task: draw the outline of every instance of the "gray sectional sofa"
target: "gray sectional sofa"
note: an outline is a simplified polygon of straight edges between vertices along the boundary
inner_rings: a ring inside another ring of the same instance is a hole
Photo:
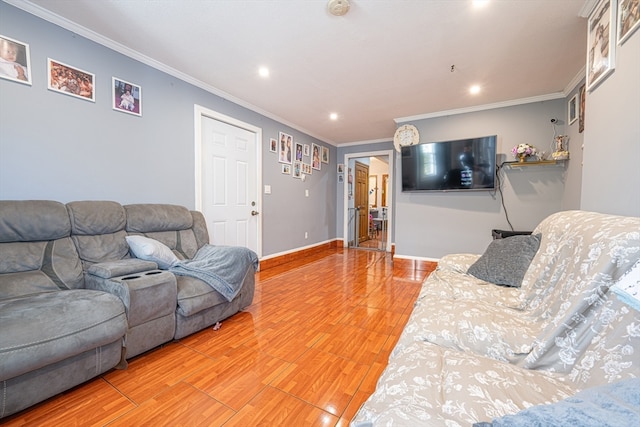
[[[158,204],[123,205],[112,201],[78,201],[65,204],[53,201],[30,200],[26,201],[0,201],[0,418],[8,416],[114,368],[126,368],[128,359],[173,339],[178,339],[225,319],[251,304],[254,294],[257,257],[238,264],[239,292],[230,301],[201,279],[158,269],[158,263],[133,256],[126,236],[145,236],[166,246],[178,260],[189,260],[210,241],[203,215],[178,205]]]
[[[373,393],[361,407],[351,423],[353,427],[391,426],[498,426],[564,425],[603,426],[637,425],[640,415],[640,219],[580,211],[555,213],[542,221],[530,236],[514,236],[492,242],[484,254],[450,254],[441,259],[436,270],[426,279],[408,322]],[[523,265],[523,257],[528,257],[521,275],[514,271]]]

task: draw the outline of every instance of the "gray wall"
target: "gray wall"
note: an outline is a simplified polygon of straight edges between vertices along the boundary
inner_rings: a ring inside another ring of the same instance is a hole
[[[490,241],[492,229],[509,229],[498,192],[426,192],[402,193],[399,177],[401,159],[397,156],[395,162],[396,173],[395,186],[396,201],[395,232],[396,254],[400,256],[437,259],[448,253],[461,252],[482,253]],[[542,151],[552,152],[553,131],[550,120],[553,116],[563,121],[557,128],[557,134],[563,134],[565,130],[566,100],[560,99],[422,120],[411,122],[420,130],[421,142],[433,142],[497,134],[499,161],[514,160],[509,150],[515,145],[524,142],[532,144]],[[531,230],[545,217],[564,208],[578,208],[577,204],[571,207],[564,200],[565,177],[571,169],[580,167],[570,161],[565,164],[536,166],[517,168],[504,167],[500,174],[505,203],[511,223],[516,230]]]
[[[614,72],[592,91],[587,93],[585,115],[584,152],[584,165],[582,177],[582,192],[581,205],[582,209],[622,215],[640,216],[640,34],[637,30],[624,44],[616,47],[616,66]]]
[[[0,2],[0,33],[28,44],[31,51],[32,87],[0,78],[0,199],[49,199],[63,202],[86,199],[114,200],[123,203],[173,203],[195,208],[194,157],[194,103],[261,128],[263,132],[263,184],[272,185],[272,194],[263,196],[262,216],[263,226],[263,257],[335,238],[335,222],[336,148],[235,104],[4,3]],[[289,133],[299,142],[320,144],[330,148],[330,164],[308,176],[305,182],[282,174],[275,154],[269,152],[269,139],[278,137],[278,131]],[[95,103],[47,90],[47,57],[96,74]],[[111,110],[111,81],[112,75],[142,87],[143,117],[138,117]],[[310,197],[305,197],[304,189],[309,189]]]

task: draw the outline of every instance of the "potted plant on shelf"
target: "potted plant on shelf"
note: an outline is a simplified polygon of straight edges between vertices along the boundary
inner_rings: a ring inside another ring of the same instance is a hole
[[[534,146],[527,143],[522,143],[513,147],[511,151],[513,155],[517,158],[520,163],[524,162],[527,157],[535,156],[538,150]]]

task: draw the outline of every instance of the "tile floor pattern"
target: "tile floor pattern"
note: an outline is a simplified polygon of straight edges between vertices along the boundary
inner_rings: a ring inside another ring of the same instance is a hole
[[[427,271],[394,271],[390,253],[335,249],[258,273],[254,301],[250,307],[223,322],[218,332],[209,328],[175,342],[169,343],[130,360],[128,369],[111,371],[87,383],[53,398],[4,421],[6,426],[216,426],[347,426],[361,404],[370,395],[407,320]]]

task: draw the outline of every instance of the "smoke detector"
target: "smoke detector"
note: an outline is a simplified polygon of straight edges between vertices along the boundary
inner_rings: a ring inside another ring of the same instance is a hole
[[[337,16],[342,16],[346,14],[350,9],[350,5],[349,0],[329,0],[328,5],[328,10],[332,15]]]

